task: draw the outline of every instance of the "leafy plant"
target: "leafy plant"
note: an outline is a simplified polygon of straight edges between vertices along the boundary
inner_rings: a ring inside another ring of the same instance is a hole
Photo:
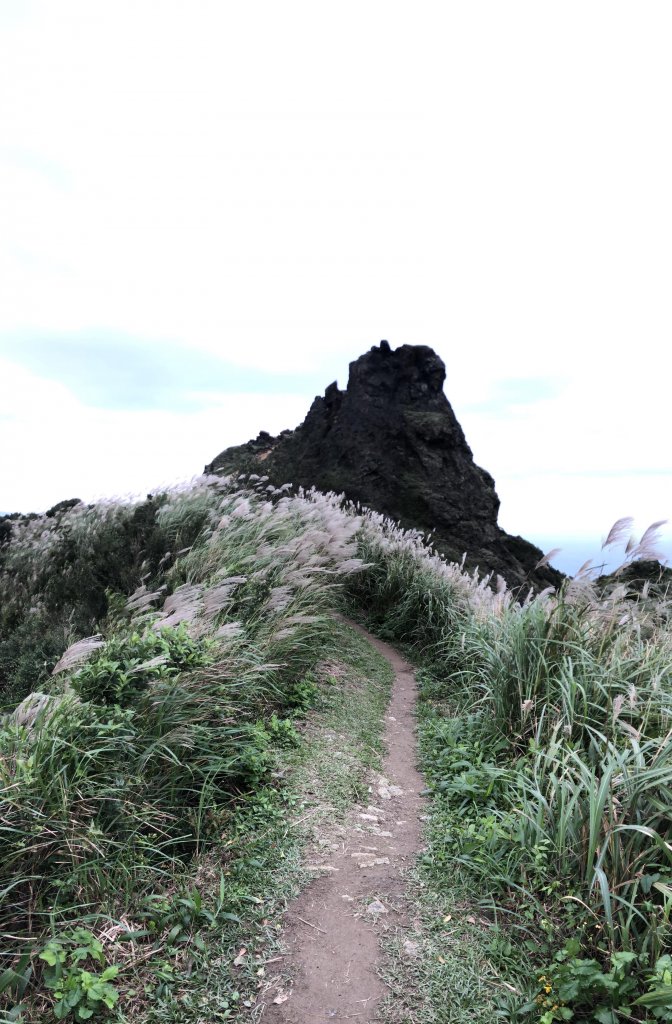
[[[538,978],[540,988],[534,999],[520,1008],[519,1014],[532,1012],[541,1014],[538,1024],[549,1024],[561,1020],[594,1021],[598,1024],[617,1024],[620,1019],[639,1019],[638,1008],[647,1008],[657,1020],[672,1021],[672,960],[668,954],[659,959],[652,974],[645,979],[641,978],[640,959],[634,952],[622,951],[610,955],[608,969],[604,969],[598,960],[579,957],[580,943],[571,939]],[[648,990],[638,996],[643,983]]]
[[[643,1007],[650,1011],[655,1019],[667,1022],[672,1022],[672,957],[667,954],[657,960],[653,973],[647,978],[648,990],[633,1002],[633,1007]]]
[[[276,745],[283,748],[288,748],[297,747],[300,743],[301,738],[293,722],[289,719],[282,719],[278,718],[277,714],[273,713],[268,721],[265,725],[265,729],[272,742]]]
[[[105,966],[105,958],[102,944],[88,931],[82,928],[76,928],[51,939],[41,951],[38,957],[47,965],[43,971],[43,980],[46,987],[52,991],[55,1002],[53,1008],[54,1015],[58,1021],[70,1016],[77,1021],[84,1021],[115,1006],[119,997],[113,982],[119,971],[117,966]]]
[[[20,1020],[25,1008],[22,1001],[33,975],[33,969],[31,961],[31,952],[28,951],[19,956],[17,962],[4,970],[0,976],[0,999],[11,1001],[11,1007],[4,1011],[6,1020],[10,1022]]]
[[[318,697],[319,691],[316,679],[312,671],[308,671],[302,678],[295,681],[288,687],[286,694],[287,705],[299,712],[304,713],[314,706]]]
[[[153,681],[173,677],[180,671],[205,665],[208,661],[208,644],[203,640],[194,640],[182,626],[175,629],[164,627],[159,634],[149,629],[141,634],[136,632],[114,639],[88,661],[73,677],[72,686],[82,699],[104,704],[117,704],[123,707],[135,703],[140,693]]]

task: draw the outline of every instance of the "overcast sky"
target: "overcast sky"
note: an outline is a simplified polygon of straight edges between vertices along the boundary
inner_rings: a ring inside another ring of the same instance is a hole
[[[672,361],[672,5],[666,0],[646,2],[444,2],[163,0],[0,0],[0,511],[43,510],[60,499],[140,492],[197,473],[225,446],[300,423],[314,395],[336,378],[345,387],[348,362],[381,340],[434,346],[447,365],[446,390],[478,462],[495,476],[504,528],[548,546],[597,548],[615,518],[633,514],[639,528],[672,515],[672,452],[669,411]]]

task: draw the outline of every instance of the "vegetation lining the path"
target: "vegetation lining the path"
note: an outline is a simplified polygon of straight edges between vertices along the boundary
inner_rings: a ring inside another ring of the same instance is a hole
[[[441,561],[418,538],[376,517],[368,517],[359,551],[370,567],[349,586],[352,602],[365,609],[379,634],[410,647],[423,666],[420,727],[422,762],[433,798],[421,879],[439,902],[458,885],[479,903],[481,943],[487,926],[489,960],[500,987],[499,1011],[504,1018],[550,1022],[557,1020],[672,1020],[672,970],[669,917],[672,904],[672,645],[669,602],[617,586],[600,594],[585,572],[556,593],[544,593],[518,604],[500,581],[495,590]],[[446,1021],[468,1019],[435,1004],[408,1020]],[[649,533],[630,557],[645,555],[653,537]],[[449,919],[443,931],[447,949],[456,940]]]
[[[0,574],[5,642],[16,647],[23,670],[31,661],[31,617],[49,622],[52,612],[77,641],[55,668],[34,692],[2,720],[0,731],[0,931],[4,951],[0,987],[6,1019],[87,1019],[110,1012],[120,1019],[200,1020],[199,1000],[189,1002],[189,974],[209,928],[225,936],[250,923],[250,875],[273,891],[267,870],[280,855],[291,791],[283,786],[277,753],[300,743],[294,723],[313,705],[319,690],[313,671],[329,650],[335,627],[329,614],[338,581],[361,569],[354,542],[361,522],[318,493],[292,497],[257,480],[247,484],[217,479],[160,498],[153,513],[151,558],[124,548],[121,540],[136,511],[126,504],[67,508],[56,524],[32,519],[14,525]],[[234,1012],[232,994],[218,984],[207,1018],[229,1020]],[[106,584],[124,577],[139,583],[129,600]],[[101,635],[81,640],[82,626],[94,627]],[[91,602],[94,588],[99,601],[98,618]],[[104,560],[113,549],[114,573]],[[166,550],[156,558],[159,540]]]
[[[295,724],[317,698],[316,666],[327,655],[341,584],[381,634],[413,651],[422,664],[421,750],[433,800],[421,873],[422,916],[436,961],[451,962],[452,1003],[441,1000],[448,974],[416,975],[431,997],[413,1005],[408,1021],[464,1021],[481,996],[488,1014],[524,1021],[672,1019],[672,962],[668,954],[672,882],[672,785],[670,604],[663,595],[631,594],[621,586],[600,594],[585,574],[562,589],[517,603],[501,582],[496,588],[445,563],[415,536],[374,515],[343,507],[339,498],[217,478],[145,502],[63,507],[55,516],[13,521],[0,550],[0,679],[8,712],[0,726],[0,932],[4,951],[0,987],[6,1019],[229,1020],[252,1008],[264,965],[240,951],[250,933],[269,940],[293,849],[286,818],[296,795],[284,774],[301,743]],[[471,927],[477,988],[440,949],[468,941]],[[376,757],[374,704],[355,745]],[[357,755],[341,778],[322,781],[357,796]],[[646,555],[648,540],[629,556]]]

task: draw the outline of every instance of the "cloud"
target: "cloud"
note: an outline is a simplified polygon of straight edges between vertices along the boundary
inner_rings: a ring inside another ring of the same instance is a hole
[[[208,405],[217,404],[221,395],[256,393],[275,394],[321,390],[324,382],[309,375],[271,373],[232,364],[214,354],[173,344],[154,342],[106,331],[97,330],[69,335],[36,335],[24,332],[0,339],[0,355],[40,378],[57,382],[68,388],[81,404],[101,409],[136,411],[144,410],[193,411]]]
[[[0,485],[18,494],[19,479],[6,469],[10,461],[35,506],[46,504],[25,467],[49,474],[54,501],[87,484],[86,459],[110,465],[109,489],[120,489],[118,466],[125,463],[129,487],[176,452],[175,473],[197,469],[225,443],[297,423],[331,379],[343,385],[348,362],[379,341],[432,345],[446,362],[448,395],[477,459],[496,479],[507,529],[566,528],[593,535],[626,511],[633,492],[649,521],[669,515],[669,416],[664,394],[670,377],[669,240],[672,230],[672,143],[664,130],[672,73],[668,52],[672,5],[651,5],[637,20],[613,4],[583,5],[581,19],[541,4],[502,5],[426,5],[409,20],[401,5],[346,0],[335,19],[325,5],[309,3],[161,5],[135,0],[93,5],[89,0],[5,0],[0,6],[0,283],[0,355],[12,360],[14,386],[0,379],[2,427]],[[609,482],[630,468],[662,475],[623,476],[618,491]],[[191,437],[191,456],[177,455]]]
[[[6,168],[19,170],[30,176],[35,175],[52,186],[62,191],[68,191],[72,185],[72,176],[63,164],[50,159],[43,154],[27,148],[8,147],[0,145],[0,167],[4,164]]]
[[[601,475],[568,472],[550,473],[540,479],[537,473],[503,475],[497,481],[497,489],[501,500],[500,525],[509,532],[518,533],[547,549],[563,545],[566,538],[583,539],[598,549],[616,519],[626,516],[634,516],[634,532],[640,536],[653,520],[672,519],[670,496],[672,492],[672,473],[635,474],[625,470]],[[667,548],[672,556],[672,524],[667,524],[662,532]]]
[[[166,485],[191,479],[225,447],[246,441],[264,428],[274,433],[298,423],[307,409],[306,396],[289,393],[280,395],[253,393],[220,396],[217,404],[191,411],[143,410],[124,411],[91,407],[78,401],[62,383],[34,377],[26,368],[0,362],[0,406],[4,415],[0,427],[0,509],[4,511],[42,511],[64,498],[78,497],[86,501],[129,494],[142,495]]]
[[[490,395],[485,399],[466,403],[463,408],[470,413],[482,413],[496,415],[505,415],[515,407],[532,405],[559,397],[563,392],[565,385],[561,378],[546,376],[536,376],[534,377],[519,377],[494,380],[490,387]]]

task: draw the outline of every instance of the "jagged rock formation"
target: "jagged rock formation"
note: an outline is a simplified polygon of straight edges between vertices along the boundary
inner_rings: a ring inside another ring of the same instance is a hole
[[[393,351],[385,340],[351,364],[348,385],[344,392],[333,382],[322,397],[316,397],[303,423],[293,431],[285,431],[276,438],[264,432],[248,444],[224,450],[204,471],[218,474],[243,468],[266,474],[276,484],[286,483],[335,491],[398,520],[402,525],[433,533],[433,542],[448,558],[458,560],[467,552],[467,565],[503,575],[510,586],[559,584],[562,575],[546,567],[534,570],[543,552],[522,538],[510,536],[497,526],[499,502],[492,477],[474,463],[472,452],[443,390],[446,373],[442,360],[429,347],[405,345]]]

